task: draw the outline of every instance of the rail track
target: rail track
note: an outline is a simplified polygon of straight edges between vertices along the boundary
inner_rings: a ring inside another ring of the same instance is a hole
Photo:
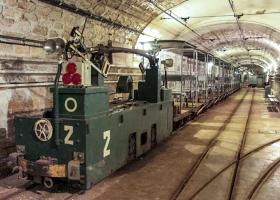
[[[246,121],[244,130],[241,137],[241,141],[236,154],[235,159],[222,169],[213,176],[206,182],[187,199],[192,200],[196,197],[209,185],[222,174],[227,170],[234,167],[234,171],[232,177],[230,188],[227,199],[230,200],[235,199],[235,191],[238,184],[240,168],[241,163],[248,158],[253,154],[258,152],[278,142],[280,142],[280,138],[274,140],[260,146],[252,150],[245,154],[244,155],[244,150],[246,143],[248,131],[248,126],[250,123],[250,118],[252,110],[254,97],[255,95],[255,90],[253,90],[253,94],[251,99],[250,106]],[[280,158],[275,161],[264,170],[255,182],[248,194],[246,198],[247,200],[251,200],[255,197],[257,193],[265,182],[273,173],[280,165]],[[181,186],[178,188],[180,191],[177,190],[176,196],[172,196],[170,199],[174,200],[178,198],[186,185],[195,171],[199,168],[200,164],[205,157],[205,152],[206,154],[210,151],[208,150],[215,145],[209,145],[201,155],[196,163],[192,166],[192,172],[190,172],[185,180],[188,180],[184,183],[184,187]],[[243,99],[246,95],[240,101],[242,104]],[[239,104],[237,107],[241,106]]]
[[[279,158],[271,164],[258,179],[255,185],[254,185],[249,193],[248,197],[247,195],[247,200],[249,200],[253,199],[257,192],[265,182],[272,174],[274,170],[276,170],[277,166],[278,168],[280,164],[280,158]]]
[[[0,200],[6,200],[18,198],[23,199],[21,196],[25,194],[27,192],[31,192],[38,196],[39,199],[45,199],[52,198],[52,196],[54,193],[54,191],[58,191],[60,190],[64,191],[69,189],[66,189],[65,185],[63,185],[61,186],[65,188],[60,188],[60,186],[58,185],[51,191],[46,191],[48,192],[45,194],[41,193],[41,192],[46,190],[40,185],[32,182],[28,182],[26,186],[20,188],[14,192],[10,194],[3,196],[5,197],[0,197]],[[71,190],[71,192],[70,194],[67,190],[67,194],[65,195],[66,196],[58,199],[62,200],[74,200],[80,195],[84,193],[86,191],[83,189],[79,189],[78,188]]]
[[[235,161],[237,160],[233,161],[225,167],[222,169],[212,177],[206,182],[195,192],[192,195],[189,199],[191,200],[193,199],[201,192],[210,184],[223,173],[234,165],[235,165],[237,161]],[[280,138],[279,138],[277,139],[276,139],[260,146],[241,156],[240,161],[244,161],[245,160],[251,155],[258,152],[263,149],[269,146],[270,146],[275,143],[280,142]],[[272,170],[275,169],[276,165]]]
[[[12,199],[22,194],[28,190],[31,190],[36,188],[37,186],[38,188],[38,185],[31,182],[28,182],[27,185],[23,186],[25,187],[20,188],[14,192],[3,197],[0,197],[0,200],[5,200]]]
[[[31,192],[37,195],[39,199],[44,199],[48,198],[52,196],[53,192],[48,192],[44,194],[41,192],[45,190],[39,186],[41,185],[36,184],[32,182],[27,183],[30,184],[28,187],[21,187],[16,190],[16,191],[9,194],[2,198],[1,196],[0,199],[0,200],[4,200],[11,199],[19,197],[25,193],[27,192]],[[71,191],[71,194],[68,193],[65,198],[62,199],[64,200],[70,200],[74,199],[85,192],[84,190],[79,190],[77,191]],[[210,147],[214,146],[216,142],[217,141],[212,140],[209,144],[209,148]],[[242,102],[240,101],[238,104],[238,105],[234,110],[235,113],[238,107]],[[243,96],[242,100],[247,95],[248,91],[248,89]],[[233,115],[232,113],[230,118],[225,121],[229,121],[227,123],[231,120],[230,119]],[[216,138],[220,135],[218,133],[215,138]],[[222,99],[218,99],[215,103],[218,103],[216,102]],[[204,156],[206,156],[207,152],[206,152]],[[222,132],[222,130],[219,131]],[[209,150],[211,148],[207,149]],[[224,126],[223,129],[225,128]]]
[[[253,92],[249,109],[247,118],[245,122],[245,127],[243,132],[241,135],[241,141],[236,152],[234,159],[222,169],[216,173],[191,195],[188,199],[191,200],[195,199],[202,191],[222,174],[231,168],[234,168],[230,185],[230,189],[228,193],[227,199],[231,200],[235,198],[236,187],[238,183],[240,172],[242,162],[244,161],[252,155],[278,142],[280,142],[280,138],[274,140],[264,144],[250,151],[245,154],[244,150],[246,143],[248,131],[248,127],[251,121],[250,117],[252,110],[255,93],[254,89]],[[179,198],[182,191],[184,191],[186,186],[191,179],[194,175],[200,166],[202,162],[207,156],[209,152],[215,145],[218,141],[218,138],[228,125],[242,103],[248,94],[250,90],[246,90],[239,101],[231,113],[226,119],[223,124],[218,130],[214,136],[207,144],[207,146],[200,156],[196,160],[190,170],[186,175],[176,190],[171,196],[170,200],[174,200]],[[273,173],[280,165],[280,157],[271,164],[260,174],[258,178],[255,182],[250,189],[246,198],[249,200],[254,199],[260,189]],[[37,189],[37,185],[27,188],[23,188],[7,196],[2,200],[11,199],[20,195],[27,191],[25,190],[32,191]],[[72,193],[68,193],[62,198],[58,198],[65,200],[74,200],[78,198],[82,194],[86,191],[83,190],[73,190]],[[47,193],[43,195],[39,194],[40,195],[39,199],[45,199],[51,197],[53,193]],[[33,192],[36,193],[38,196],[38,192]]]
[[[218,140],[217,139],[225,129],[227,125],[228,125],[232,118],[235,114],[242,103],[249,92],[249,89],[247,89],[241,99],[235,107],[229,116],[224,122],[222,126],[220,127],[218,131],[215,135],[208,143],[204,151],[203,152],[197,159],[194,163],[194,164],[185,176],[177,188],[174,192],[169,199],[172,200],[176,200],[184,189],[185,187],[188,183],[197,170],[204,159],[207,155],[211,148],[215,145]]]
[[[231,185],[228,197],[228,200],[232,200],[234,198],[234,194],[237,183],[238,184],[240,165],[240,159],[243,153],[246,143],[248,132],[248,124],[249,126],[251,116],[253,103],[255,94],[255,89],[253,89],[253,94],[251,99],[250,106],[248,114],[246,121],[245,127],[242,135],[242,139],[239,146],[236,156],[235,161],[236,159],[236,162],[233,175],[232,178]]]
[[[65,200],[74,200],[80,195],[84,194],[85,192],[85,190],[80,190],[78,191],[77,191],[64,199]]]

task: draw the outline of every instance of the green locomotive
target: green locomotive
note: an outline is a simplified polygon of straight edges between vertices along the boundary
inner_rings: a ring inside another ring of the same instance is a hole
[[[85,189],[98,182],[131,160],[143,154],[170,135],[173,128],[173,101],[171,91],[163,86],[157,58],[143,51],[123,48],[118,48],[101,46],[89,49],[84,47],[82,34],[75,27],[71,34],[71,40],[65,41],[59,38],[48,40],[45,45],[45,49],[50,52],[59,52],[61,56],[58,65],[58,70],[55,82],[55,86],[52,90],[54,97],[54,108],[52,112],[41,118],[35,117],[25,117],[17,118],[15,122],[17,151],[13,156],[17,159],[18,167],[22,176],[39,183],[43,183],[48,188],[52,188],[56,179],[60,179],[82,183]],[[118,90],[131,93],[131,97],[128,101],[115,104],[109,104],[109,88],[103,84],[110,67],[107,59],[112,53],[122,53],[137,54],[149,59],[149,67],[145,71],[145,79],[138,82],[138,89],[132,92],[131,84],[128,77],[119,78]],[[59,78],[62,77],[63,85],[59,85]],[[170,59],[163,63],[172,63]]]

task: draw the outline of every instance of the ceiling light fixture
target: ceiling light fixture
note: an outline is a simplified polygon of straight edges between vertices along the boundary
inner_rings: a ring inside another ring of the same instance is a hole
[[[265,14],[266,10],[265,9],[263,10],[256,11],[256,14],[260,15],[261,14]]]

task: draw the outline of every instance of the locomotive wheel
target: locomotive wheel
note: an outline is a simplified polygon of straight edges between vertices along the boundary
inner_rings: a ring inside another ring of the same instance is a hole
[[[157,138],[156,127],[152,127],[151,132],[151,148],[155,147],[157,144]]]
[[[47,177],[45,177],[43,181],[43,184],[47,189],[51,189],[54,185],[53,180],[51,178]]]
[[[128,160],[132,160],[136,158],[136,138],[135,134],[131,134],[129,138],[128,154],[128,158],[129,156]]]

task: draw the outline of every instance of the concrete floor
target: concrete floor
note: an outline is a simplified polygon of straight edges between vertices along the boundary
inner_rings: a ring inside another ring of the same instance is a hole
[[[234,109],[245,93],[246,89],[240,91],[202,115],[196,120],[177,132],[165,142],[141,158],[124,167],[92,188],[84,194],[72,198],[75,199],[110,200],[168,200],[204,149],[209,141],[220,131],[220,135],[216,144],[209,152],[178,198],[178,200],[189,199],[198,189],[221,169],[234,160],[245,127],[245,123],[248,116],[251,98],[253,93],[251,89],[234,114]],[[279,118],[280,114],[277,112],[268,112],[263,96],[263,89],[257,89],[253,101],[252,110],[248,126],[248,135],[244,153],[248,152],[261,145],[273,140],[280,138],[280,127]],[[233,194],[235,200],[245,199],[258,177],[262,175],[268,166],[280,157],[280,141],[265,148],[258,152],[250,155],[248,158],[241,162],[238,182]],[[46,191],[41,188],[34,190],[21,192],[20,194],[14,195],[16,191],[20,191],[22,188],[13,186],[15,183],[12,177],[0,181],[0,199],[51,199],[55,200],[64,199],[71,195],[67,190],[63,189],[51,193]],[[204,200],[208,199],[222,200],[227,199],[232,177],[234,167],[231,167],[222,174],[197,195],[194,199]],[[276,169],[261,187],[254,197],[260,200],[275,200],[280,198],[280,170]]]

